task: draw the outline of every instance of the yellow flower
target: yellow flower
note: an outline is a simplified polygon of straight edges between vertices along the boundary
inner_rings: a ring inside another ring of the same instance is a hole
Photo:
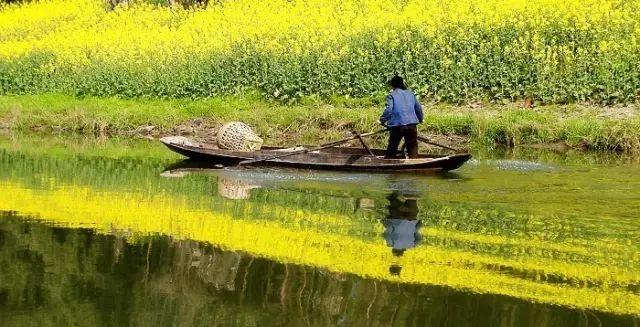
[[[556,71],[558,53],[552,53],[557,44],[600,50],[601,56],[613,56],[611,49],[615,44],[634,54],[639,51],[640,27],[640,0],[621,1],[617,0],[458,0],[440,1],[410,0],[298,0],[237,0],[186,10],[179,6],[173,7],[151,6],[142,0],[108,11],[101,0],[42,0],[0,8],[0,63],[14,63],[32,55],[46,62],[35,62],[31,65],[44,65],[49,72],[66,72],[68,68],[89,66],[106,70],[118,69],[121,76],[133,71],[159,71],[160,65],[198,65],[213,58],[236,59],[239,48],[248,49],[246,61],[265,60],[265,65],[283,54],[290,55],[290,60],[301,60],[308,55],[322,56],[327,69],[337,57],[352,63],[361,62],[360,53],[370,53],[373,47],[385,52],[370,57],[381,62],[367,62],[370,67],[380,67],[397,59],[393,51],[410,49],[419,54],[411,59],[417,63],[430,62],[456,51],[456,57],[497,65],[493,70],[507,69],[492,55],[504,52],[506,43],[512,49],[527,49],[520,60],[536,59],[536,64],[513,63],[514,70],[535,67],[551,72]],[[380,77],[372,70],[371,75],[357,77],[369,84],[376,84]],[[439,80],[433,66],[415,74]],[[263,78],[253,65],[240,72],[258,79]],[[585,58],[586,63],[608,62],[609,57]],[[482,79],[484,75],[476,75],[476,70],[458,74]],[[527,71],[508,71],[513,75],[532,75]],[[191,80],[210,80],[215,77],[192,76]],[[262,54],[272,56],[267,59],[253,58]],[[461,83],[452,79],[453,89]],[[484,54],[475,53],[478,48],[485,49]],[[437,53],[427,58],[429,49]],[[485,85],[491,81],[476,83]]]

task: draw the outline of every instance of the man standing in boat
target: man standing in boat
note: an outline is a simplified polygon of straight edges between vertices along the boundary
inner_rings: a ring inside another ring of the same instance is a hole
[[[417,124],[423,122],[424,116],[422,107],[414,93],[406,88],[403,78],[399,76],[395,76],[388,81],[388,84],[392,89],[386,100],[386,107],[380,118],[380,123],[388,127],[390,132],[388,147],[387,148],[385,158],[392,159],[397,157],[397,149],[401,140],[404,139],[409,158],[418,158]]]

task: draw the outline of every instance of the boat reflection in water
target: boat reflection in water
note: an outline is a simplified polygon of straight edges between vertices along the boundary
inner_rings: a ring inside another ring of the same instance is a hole
[[[356,182],[361,184],[365,179],[369,183],[373,183],[371,175],[350,174],[348,179],[344,173],[327,172],[315,173],[300,170],[248,169],[221,169],[200,161],[185,160],[168,167],[162,175],[166,177],[184,177],[191,173],[208,172],[216,175],[218,195],[227,199],[236,200],[246,200],[250,198],[252,190],[260,188],[275,189],[292,185],[289,181],[306,182],[312,181],[321,190],[323,185],[334,183],[338,180],[345,183]],[[379,175],[380,184],[385,185],[389,193],[378,194],[379,201],[366,197],[360,197],[356,200],[357,204],[356,210],[367,211],[376,211],[376,204],[387,203],[383,210],[379,210],[373,214],[378,216],[374,221],[380,221],[384,228],[382,235],[395,258],[399,258],[407,251],[419,245],[422,238],[419,231],[421,224],[419,217],[419,206],[418,201],[423,195],[424,185],[418,182],[413,175]],[[389,268],[389,274],[399,276],[403,267],[398,260],[394,260]],[[452,173],[439,176],[449,179],[460,177]]]
[[[169,178],[178,177],[184,177],[192,173],[203,173],[214,174],[218,185],[218,195],[228,199],[237,200],[245,200],[251,198],[251,191],[258,188],[275,189],[313,189],[322,195],[324,190],[342,186],[352,188],[364,185],[373,189],[378,186],[384,187],[387,174],[352,173],[325,171],[314,171],[299,169],[275,168],[226,168],[214,165],[201,161],[187,159],[170,165],[160,175]],[[359,199],[358,209],[371,210],[376,202],[372,199],[363,197]]]

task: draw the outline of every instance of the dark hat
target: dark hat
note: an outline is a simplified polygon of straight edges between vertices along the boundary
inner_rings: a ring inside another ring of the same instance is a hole
[[[387,84],[395,89],[395,88],[406,89],[403,78],[400,76],[396,75],[389,80],[388,79]]]
[[[394,264],[389,267],[389,271],[391,275],[398,276],[400,275],[402,268],[401,266]]]

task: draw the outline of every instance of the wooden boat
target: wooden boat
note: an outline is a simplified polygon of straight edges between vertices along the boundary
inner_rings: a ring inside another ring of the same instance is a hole
[[[446,155],[419,154],[419,158],[411,159],[384,159],[384,149],[371,149],[374,155],[369,154],[365,148],[343,147],[332,147],[310,152],[300,153],[280,157],[288,152],[299,152],[301,148],[263,147],[258,151],[239,151],[219,149],[214,145],[208,143],[198,142],[181,136],[172,136],[159,139],[161,142],[171,150],[192,159],[205,161],[214,165],[229,166],[235,166],[246,160],[254,160],[267,159],[252,163],[251,166],[270,166],[311,169],[366,171],[447,171],[457,169],[470,159],[472,155],[465,153]]]

